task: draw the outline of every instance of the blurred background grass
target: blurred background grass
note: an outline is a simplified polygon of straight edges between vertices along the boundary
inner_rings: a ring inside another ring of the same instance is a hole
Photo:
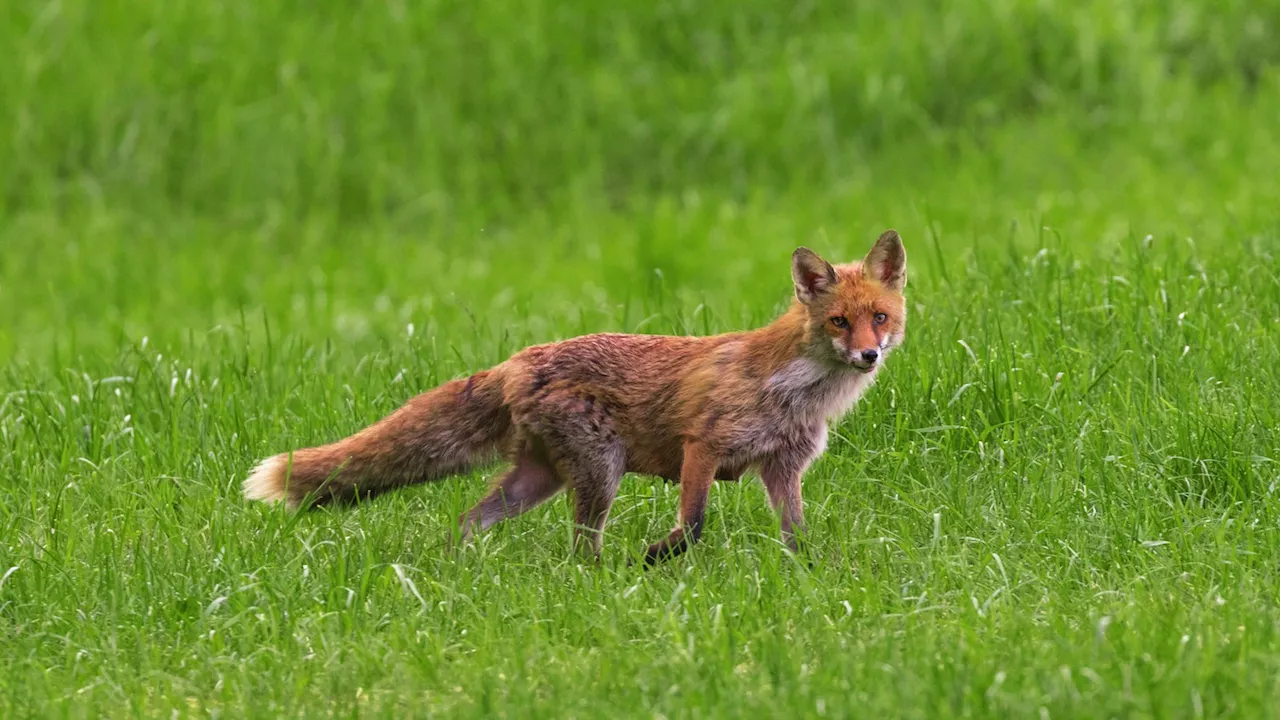
[[[422,293],[505,313],[528,273],[560,280],[529,290],[547,311],[588,295],[612,307],[660,277],[674,290],[715,282],[786,293],[774,266],[793,244],[808,242],[847,258],[883,227],[898,226],[910,239],[917,282],[928,283],[974,243],[1021,243],[1045,224],[1087,239],[1138,233],[1244,233],[1274,219],[1278,187],[1262,181],[1280,162],[1271,126],[1280,114],[1280,1],[1174,3],[1029,0],[957,3],[910,0],[886,4],[746,1],[720,5],[688,2],[335,2],[14,0],[0,21],[0,244],[1,356],[44,357],[58,333],[72,346],[209,327],[247,313],[285,324],[318,317],[332,331],[344,301]],[[520,254],[521,263],[486,263],[476,249]],[[759,321],[772,305],[728,322]],[[617,317],[579,329],[638,323]],[[330,289],[316,313],[317,284]]]
[[[857,176],[883,151],[914,146],[944,148],[1010,122],[1063,113],[1085,138],[1165,126],[1207,93],[1247,105],[1274,91],[1280,51],[1280,1],[1171,2],[1025,0],[957,3],[920,0],[880,3],[634,1],[544,0],[507,4],[433,1],[364,3],[177,0],[172,2],[15,0],[0,23],[0,43],[11,60],[0,65],[5,110],[0,119],[3,212],[102,204],[142,211],[173,210],[241,219],[330,217],[339,222],[445,223],[460,217],[489,219],[585,198],[612,205],[694,189],[738,196],[835,185]]]

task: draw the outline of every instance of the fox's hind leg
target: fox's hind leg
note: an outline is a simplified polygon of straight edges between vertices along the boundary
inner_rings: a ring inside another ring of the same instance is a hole
[[[515,464],[485,498],[460,518],[461,538],[463,542],[469,541],[474,534],[488,529],[498,522],[525,512],[553,497],[563,488],[564,483],[546,460],[530,449],[524,449],[517,456]]]
[[[625,470],[625,450],[607,405],[593,396],[543,398],[530,412],[530,428],[545,445],[547,453],[561,479],[573,493],[575,514],[574,547],[578,550],[588,550],[598,558],[602,545],[604,528]]]
[[[570,477],[574,494],[575,512],[574,545],[576,550],[588,550],[597,558],[602,548],[604,528],[611,508],[616,498],[623,471],[623,455],[620,447],[588,458],[577,458],[559,463]]]

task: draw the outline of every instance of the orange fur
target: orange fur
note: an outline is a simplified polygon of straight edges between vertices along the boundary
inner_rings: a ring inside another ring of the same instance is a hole
[[[834,267],[803,247],[794,253],[791,267],[797,300],[776,321],[760,329],[703,337],[597,334],[527,348],[496,367],[423,393],[386,418],[343,441],[267,458],[245,482],[246,497],[291,505],[349,499],[463,472],[501,455],[512,461],[512,467],[460,522],[464,538],[537,505],[568,487],[574,494],[578,542],[598,554],[605,522],[624,472],[654,475],[681,483],[680,521],[669,537],[649,548],[646,558],[651,562],[683,552],[701,533],[709,486],[714,479],[734,480],[756,467],[782,520],[784,537],[793,549],[804,524],[799,482],[807,466],[825,450],[827,423],[845,414],[872,383],[887,353],[903,341],[905,325],[905,252],[897,232],[887,231],[862,261]]]

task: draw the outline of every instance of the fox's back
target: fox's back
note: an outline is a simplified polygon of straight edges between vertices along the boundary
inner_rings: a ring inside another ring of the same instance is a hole
[[[680,380],[698,360],[723,342],[724,336],[707,337],[598,333],[530,347],[514,355],[509,362],[527,379],[527,387],[519,388],[532,395],[563,391],[587,393],[621,407],[650,404],[668,388],[678,389]]]
[[[507,364],[506,398],[518,425],[525,418],[532,420],[548,414],[570,415],[588,431],[603,426],[617,433],[626,453],[628,470],[670,477],[678,474],[684,423],[690,412],[687,393],[682,392],[688,375],[707,361],[728,336],[692,337],[601,333],[528,348],[513,356]]]

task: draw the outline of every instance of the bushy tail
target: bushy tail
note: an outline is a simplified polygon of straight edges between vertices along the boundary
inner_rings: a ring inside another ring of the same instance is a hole
[[[336,500],[348,500],[464,472],[494,456],[511,431],[511,419],[503,398],[503,367],[499,367],[464,379],[452,381],[413,398],[395,412],[351,437],[331,444],[275,455],[260,462],[243,484],[246,499],[285,503],[293,509],[306,500],[319,504]]]

